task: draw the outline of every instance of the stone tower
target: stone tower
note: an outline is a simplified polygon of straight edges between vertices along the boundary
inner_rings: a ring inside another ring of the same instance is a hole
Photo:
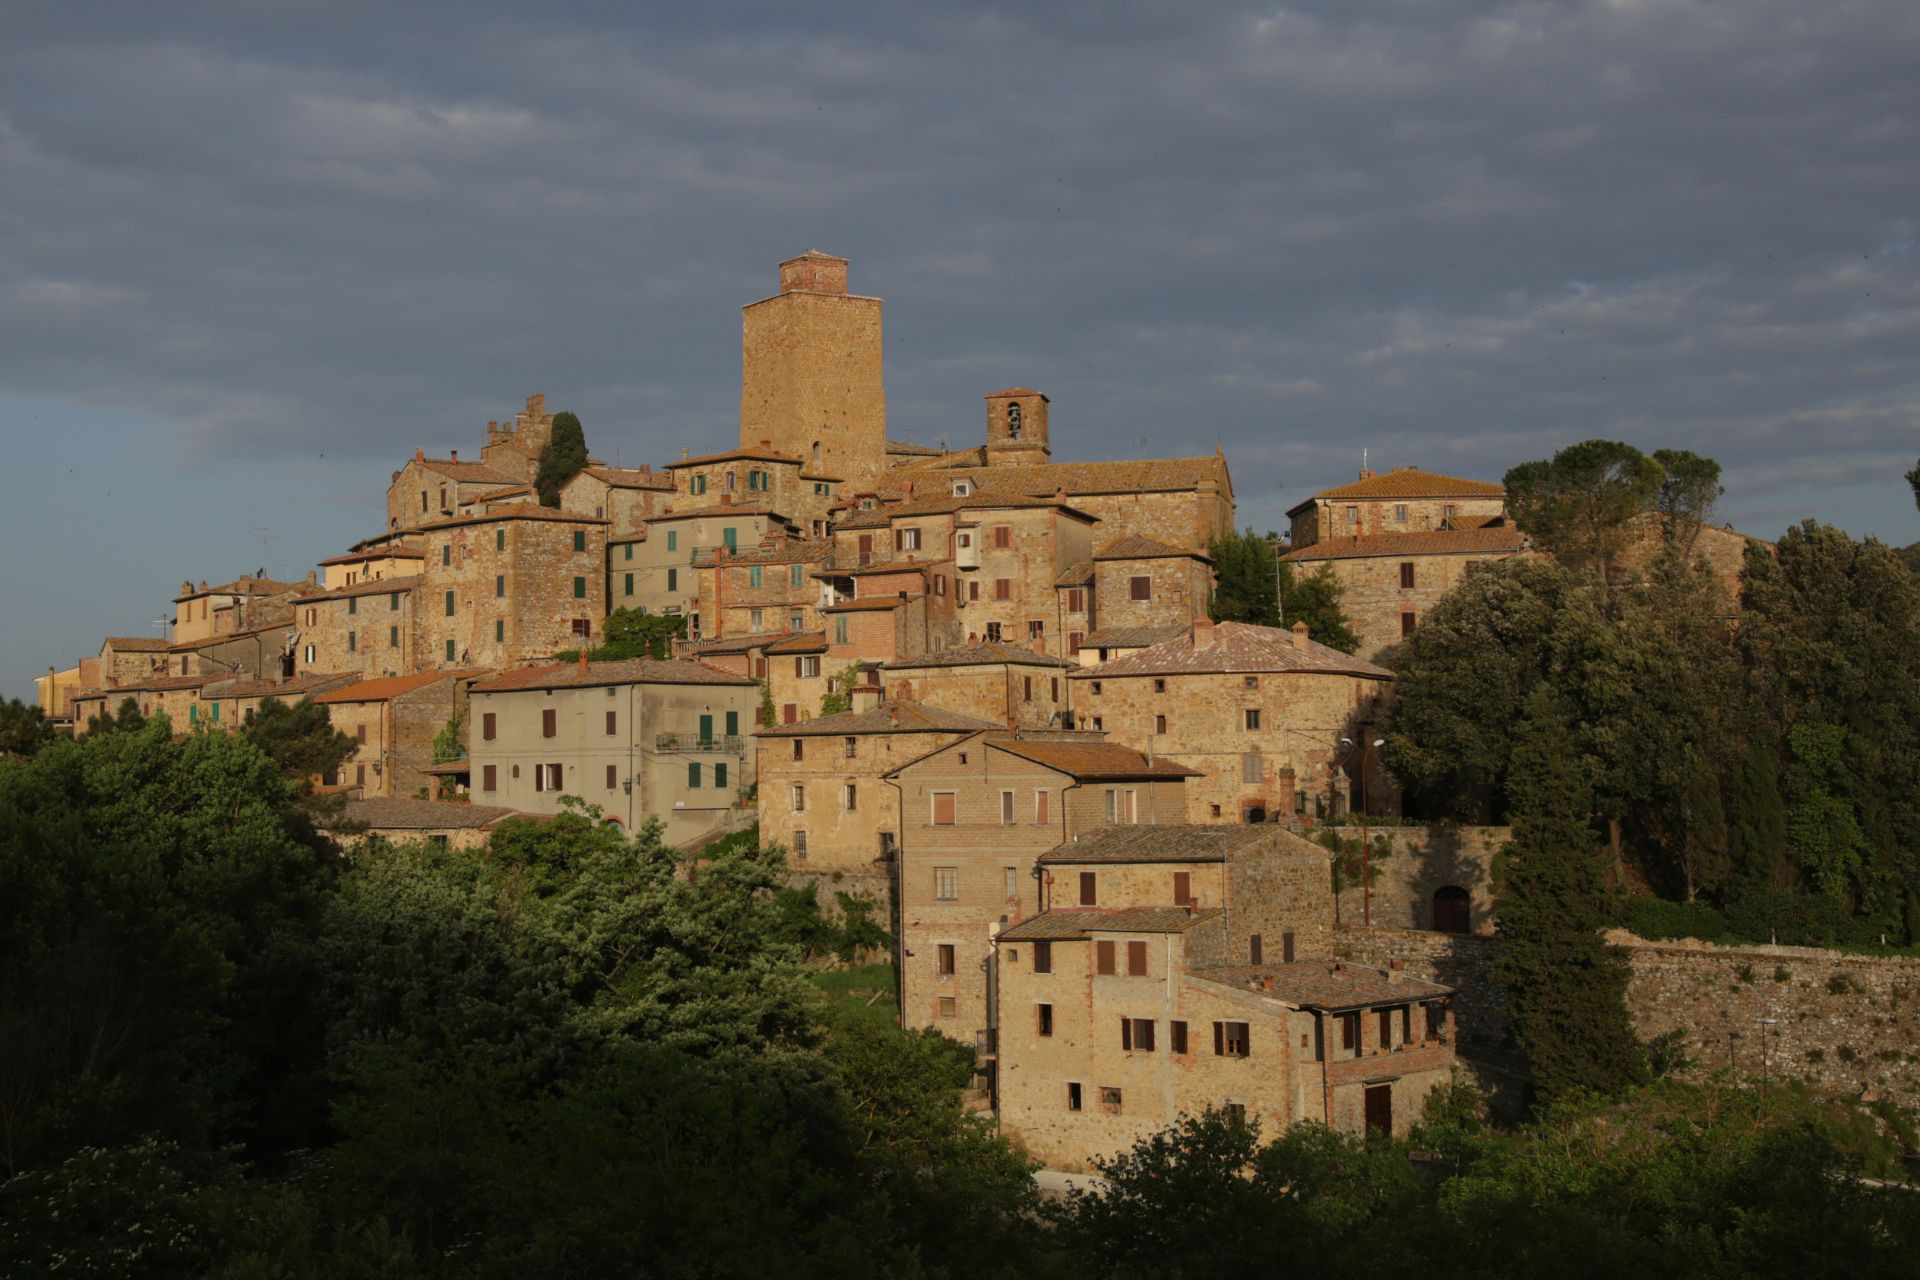
[[[780,293],[743,307],[743,364],[740,447],[762,447],[762,441],[805,460],[805,474],[837,479],[848,492],[870,486],[885,468],[885,401],[882,370],[882,301],[847,293],[847,259],[812,251],[780,264]]]
[[[1047,462],[1051,459],[1048,430],[1048,397],[1037,391],[1024,388],[1014,388],[989,394],[986,398],[988,411],[987,446],[990,459],[1015,464]]]

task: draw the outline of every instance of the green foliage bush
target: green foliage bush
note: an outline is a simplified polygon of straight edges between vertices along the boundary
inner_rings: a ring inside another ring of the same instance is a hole
[[[1657,898],[1639,897],[1629,900],[1625,912],[1624,926],[1637,936],[1651,940],[1661,940],[1691,938],[1707,942],[1719,943],[1732,940],[1725,918],[1717,909],[1704,902],[1675,902]]]

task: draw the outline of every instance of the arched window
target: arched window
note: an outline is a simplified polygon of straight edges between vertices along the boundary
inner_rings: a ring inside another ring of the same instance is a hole
[[[812,462],[817,465],[821,460],[821,444],[818,440],[812,443],[811,454]]]
[[[1436,931],[1465,934],[1471,932],[1471,899],[1469,891],[1462,887],[1450,885],[1437,889],[1433,895],[1432,918],[1432,928]]]

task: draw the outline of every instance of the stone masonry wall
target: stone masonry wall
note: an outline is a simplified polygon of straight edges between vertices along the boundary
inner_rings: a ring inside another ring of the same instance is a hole
[[[1464,579],[1473,565],[1505,557],[1501,554],[1473,554],[1378,556],[1303,562],[1294,566],[1296,573],[1314,573],[1326,564],[1345,591],[1339,604],[1350,628],[1362,643],[1355,655],[1373,662],[1383,652],[1400,644],[1408,627],[1417,627],[1434,605]],[[1402,587],[1402,568],[1406,564],[1413,565],[1413,587]]]
[[[1368,834],[1376,846],[1381,838],[1389,840],[1393,851],[1387,858],[1373,861],[1372,917],[1375,928],[1423,930],[1434,929],[1433,907],[1435,891],[1451,885],[1468,891],[1472,932],[1486,934],[1493,932],[1492,861],[1510,834],[1506,827],[1375,827]],[[1346,877],[1334,911],[1341,924],[1358,925],[1363,921],[1363,902],[1358,876]],[[1358,825],[1326,829],[1357,845],[1362,830]]]

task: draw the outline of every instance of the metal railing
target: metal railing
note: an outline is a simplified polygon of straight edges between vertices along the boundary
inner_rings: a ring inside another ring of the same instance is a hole
[[[743,752],[743,737],[739,735],[711,734],[703,736],[696,731],[685,733],[661,733],[656,736],[656,751],[672,753],[690,753],[713,752],[739,753]]]
[[[997,1055],[998,1049],[997,1027],[975,1030],[975,1046],[976,1058],[985,1058]]]

